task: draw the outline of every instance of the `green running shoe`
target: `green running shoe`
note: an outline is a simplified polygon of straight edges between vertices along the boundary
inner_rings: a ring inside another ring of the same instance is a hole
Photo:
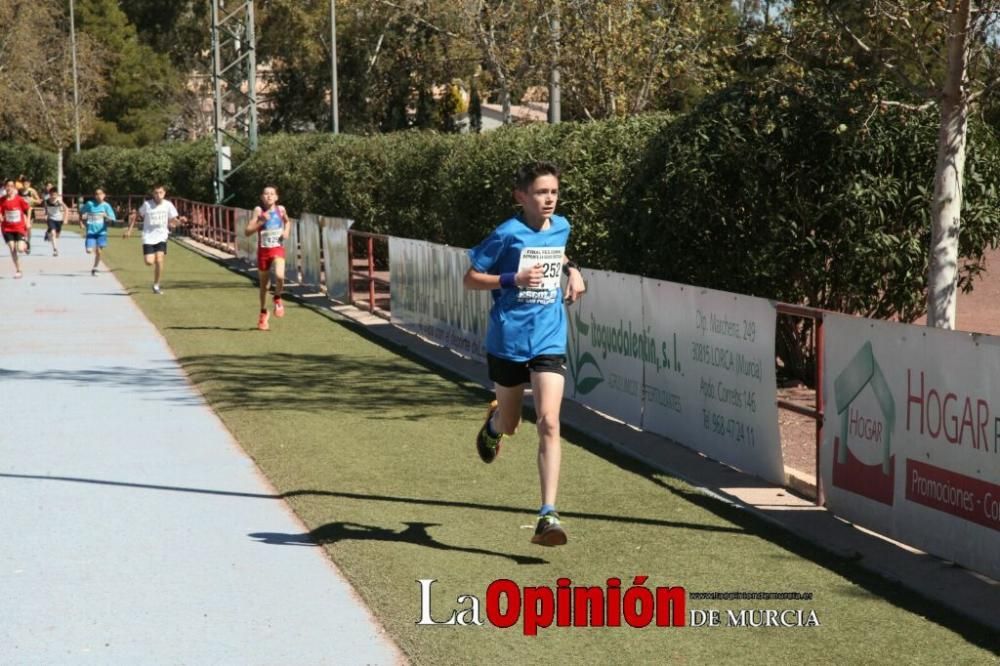
[[[492,417],[498,406],[497,400],[493,400],[490,404],[488,410],[484,423],[477,435],[476,442],[477,451],[482,461],[486,463],[490,463],[494,461],[498,455],[503,437],[502,433],[494,438],[489,435],[487,425]]]
[[[535,532],[531,539],[531,543],[547,546],[558,546],[567,544],[567,536],[565,531],[561,526],[558,514],[554,510],[543,515],[539,516]]]

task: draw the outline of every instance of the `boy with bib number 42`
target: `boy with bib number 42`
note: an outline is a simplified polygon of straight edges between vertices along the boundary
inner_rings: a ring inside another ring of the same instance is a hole
[[[560,410],[565,382],[567,326],[563,302],[573,303],[586,289],[579,268],[565,257],[565,247],[571,230],[567,219],[553,214],[558,198],[560,172],[554,164],[538,161],[521,167],[515,176],[514,197],[523,212],[501,224],[469,254],[471,265],[463,279],[466,289],[491,290],[493,299],[486,339],[489,378],[494,382],[496,399],[492,401],[476,440],[477,453],[484,462],[491,463],[499,452],[504,437],[514,434],[520,422],[524,388],[530,383],[537,417],[538,463],[542,502],[532,543],[551,546],[565,545],[567,538],[555,508],[561,461],[560,434]],[[561,274],[568,276],[565,298],[560,285]]]
[[[263,189],[261,197],[261,205],[255,208],[245,230],[247,236],[258,233],[258,259],[260,310],[258,321],[258,330],[269,330],[268,315],[266,299],[270,281],[270,270],[273,265],[275,286],[273,300],[275,317],[284,317],[284,307],[282,298],[285,270],[285,251],[282,242],[289,237],[291,226],[285,208],[277,204],[278,198],[277,187],[268,186]]]

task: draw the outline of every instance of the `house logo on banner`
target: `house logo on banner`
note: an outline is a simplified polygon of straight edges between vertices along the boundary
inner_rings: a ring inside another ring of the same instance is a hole
[[[895,457],[890,446],[895,422],[895,403],[888,384],[873,354],[872,345],[868,340],[843,370],[834,382],[834,394],[837,412],[840,418],[840,434],[834,438],[833,485],[887,505],[893,506],[895,478]]]

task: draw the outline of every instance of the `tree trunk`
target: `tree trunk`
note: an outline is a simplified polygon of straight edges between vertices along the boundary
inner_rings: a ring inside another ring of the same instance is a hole
[[[959,235],[969,107],[968,92],[965,85],[970,37],[972,0],[956,0],[953,4],[953,14],[948,46],[948,64],[941,102],[941,119],[931,216],[931,242],[928,281],[928,326],[954,330],[957,292]]]

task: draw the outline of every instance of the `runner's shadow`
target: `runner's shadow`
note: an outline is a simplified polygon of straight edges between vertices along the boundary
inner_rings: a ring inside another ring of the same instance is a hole
[[[205,330],[228,331],[236,332],[249,331],[256,331],[258,328],[250,326],[244,327],[203,326],[168,326],[167,329],[172,330]]]
[[[186,280],[170,280],[164,284],[165,289],[168,288],[175,291],[184,290],[205,290],[210,289],[214,291],[221,289],[239,289],[244,290],[247,288],[245,283],[220,283],[208,281]]]
[[[414,544],[440,550],[464,552],[474,554],[509,558],[520,565],[547,564],[546,560],[536,557],[502,553],[482,549],[451,545],[437,541],[428,532],[428,528],[440,525],[435,523],[405,522],[406,528],[398,532],[381,527],[350,522],[333,522],[321,526],[307,533],[301,534],[289,534],[260,532],[247,535],[263,543],[277,545],[325,545],[347,540],[371,540]]]

